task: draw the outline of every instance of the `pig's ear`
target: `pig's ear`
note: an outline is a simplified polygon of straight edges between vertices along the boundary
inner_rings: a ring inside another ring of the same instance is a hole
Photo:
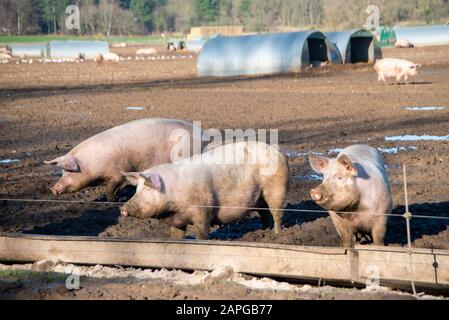
[[[309,153],[309,162],[313,170],[318,173],[323,174],[324,174],[328,166],[330,159],[325,157],[317,156],[312,153]]]
[[[140,173],[140,176],[144,178],[145,180],[145,184],[146,186],[157,190],[160,192],[162,192],[163,186],[162,178],[157,174],[153,173]]]
[[[51,164],[59,167],[69,172],[80,172],[80,169],[77,160],[71,155],[66,155],[54,159],[49,161],[44,161],[45,164]]]
[[[358,174],[358,170],[357,169],[351,160],[345,155],[341,155],[337,160],[348,170],[351,175],[355,176]]]
[[[64,156],[62,156],[57,158],[56,158],[52,160],[46,161],[43,162],[46,164],[54,165],[56,166],[60,166],[62,163]]]
[[[127,180],[131,185],[136,186],[138,185],[138,183],[140,176],[138,172],[121,172],[121,173]]]

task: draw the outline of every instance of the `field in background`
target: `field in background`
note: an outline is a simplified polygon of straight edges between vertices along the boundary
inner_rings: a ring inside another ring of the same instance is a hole
[[[431,135],[443,137],[449,135],[449,65],[448,46],[410,49],[384,49],[385,56],[405,58],[423,64],[419,75],[403,85],[379,85],[371,65],[333,66],[290,75],[225,79],[201,79],[196,76],[196,56],[185,52],[170,53],[161,48],[156,60],[134,60],[135,48],[118,48],[113,51],[132,58],[123,62],[97,64],[91,61],[80,63],[12,63],[0,65],[0,160],[10,159],[19,161],[0,164],[0,197],[55,199],[48,187],[58,179],[59,171],[42,163],[64,153],[85,139],[103,130],[131,120],[148,117],[162,117],[201,121],[203,128],[279,129],[281,150],[290,154],[291,186],[288,196],[288,209],[318,209],[310,200],[309,189],[318,185],[305,155],[310,151],[333,155],[332,150],[363,142],[382,149],[393,191],[395,217],[390,218],[386,240],[388,246],[405,246],[404,199],[401,165],[407,165],[411,214],[448,217],[449,213],[448,187],[449,181],[449,141],[386,141],[385,137],[403,135]],[[82,236],[168,238],[168,227],[157,221],[120,217],[117,207],[102,207],[83,204],[39,204],[9,203],[0,207],[0,231]],[[250,296],[265,297],[257,292],[231,284],[180,288],[161,283],[146,281],[147,289],[142,289],[142,281],[127,281],[88,278],[83,280],[85,287],[76,292],[68,292],[63,284],[46,289],[42,298],[95,298],[108,297],[219,298],[241,299]],[[276,236],[269,230],[262,230],[259,217],[255,215],[229,226],[217,227],[211,232],[210,239],[279,243],[296,245],[339,246],[339,240],[328,214],[300,214],[287,210],[282,231]],[[414,219],[411,224],[413,245],[417,247],[449,249],[449,227],[447,221]],[[58,199],[92,201],[104,198],[103,188],[97,187],[62,196]],[[340,296],[355,298],[365,297],[366,292],[353,291],[326,293],[328,297]],[[21,297],[37,297],[26,287],[16,286],[9,290]],[[31,278],[32,287],[46,288],[45,280]],[[269,294],[270,298],[299,298],[279,293]],[[125,191],[119,194],[121,202],[130,195]],[[415,111],[410,108],[431,107],[428,111]],[[319,299],[324,297],[318,294],[309,297]]]
[[[178,38],[181,37],[176,35],[164,37],[158,35],[138,36],[115,36],[107,37],[103,35],[83,36],[76,36],[54,35],[43,35],[21,36],[10,36],[0,35],[0,43],[30,43],[45,42],[55,40],[105,40],[111,43],[124,42],[134,43],[149,44],[158,44],[162,43],[166,40],[173,38]]]

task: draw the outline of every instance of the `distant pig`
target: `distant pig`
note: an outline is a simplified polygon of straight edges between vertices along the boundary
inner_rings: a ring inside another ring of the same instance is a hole
[[[120,56],[115,53],[109,52],[111,53],[105,53],[103,56],[104,61],[116,62],[120,62]]]
[[[172,238],[184,238],[187,225],[193,225],[197,239],[207,239],[211,225],[228,224],[239,220],[257,210],[262,218],[262,223],[265,228],[269,227],[270,213],[274,218],[274,232],[279,234],[288,184],[289,169],[285,157],[275,148],[264,143],[251,141],[227,144],[213,149],[202,154],[170,164],[164,164],[143,172],[124,173],[130,182],[138,187],[133,198],[121,208],[121,215],[136,217],[141,219],[154,218],[159,219],[170,226]]]
[[[324,175],[324,179],[321,185],[310,192],[312,199],[319,205],[328,210],[344,247],[351,247],[355,244],[358,235],[369,235],[375,245],[383,245],[386,228],[387,216],[392,210],[392,199],[390,187],[383,160],[379,152],[375,149],[365,145],[354,145],[345,149],[334,159],[313,155],[309,155],[309,162],[314,171]]]
[[[408,39],[400,39],[396,41],[395,46],[397,48],[414,48],[414,45],[411,43],[410,43]]]
[[[136,51],[136,55],[156,55],[157,53],[156,49],[152,48],[141,48]]]
[[[0,52],[0,59],[8,60],[12,58],[11,57],[8,53],[4,53]]]
[[[422,66],[421,65],[405,60],[399,59],[387,58],[385,59],[381,59],[376,61],[374,68],[378,75],[378,81],[381,82],[386,83],[386,78],[396,78],[396,82],[398,83],[404,78],[407,82],[409,77],[418,75],[417,68]]]
[[[50,161],[45,161],[46,164],[51,164],[63,169],[63,174],[61,178],[51,189],[55,195],[68,192],[76,192],[86,187],[101,184],[106,184],[106,193],[108,201],[114,200],[117,190],[126,185],[126,178],[122,176],[121,171],[144,170],[160,164],[171,162],[172,158],[171,152],[179,149],[182,153],[178,158],[188,157],[194,153],[198,153],[202,150],[194,150],[193,137],[194,126],[190,123],[178,120],[164,119],[141,119],[118,126],[100,133],[82,142],[65,155],[61,156]],[[201,149],[204,143],[200,142],[200,146],[194,149]],[[175,159],[178,155],[174,151]],[[194,127],[200,132],[200,128]]]

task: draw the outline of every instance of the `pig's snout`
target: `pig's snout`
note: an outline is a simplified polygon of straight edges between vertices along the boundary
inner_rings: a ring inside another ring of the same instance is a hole
[[[50,187],[50,189],[54,195],[58,195],[62,193],[63,191],[63,189],[57,185],[52,186],[54,187]]]
[[[127,208],[124,206],[123,205],[120,209],[120,215],[123,217],[127,217],[129,214]]]
[[[323,199],[323,195],[320,190],[319,188],[315,188],[310,191],[310,193],[312,200],[317,201],[321,201]]]

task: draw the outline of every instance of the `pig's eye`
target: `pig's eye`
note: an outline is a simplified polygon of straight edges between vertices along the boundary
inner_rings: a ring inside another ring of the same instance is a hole
[[[335,178],[336,179],[338,183],[344,183],[344,177],[341,175],[336,175]]]

